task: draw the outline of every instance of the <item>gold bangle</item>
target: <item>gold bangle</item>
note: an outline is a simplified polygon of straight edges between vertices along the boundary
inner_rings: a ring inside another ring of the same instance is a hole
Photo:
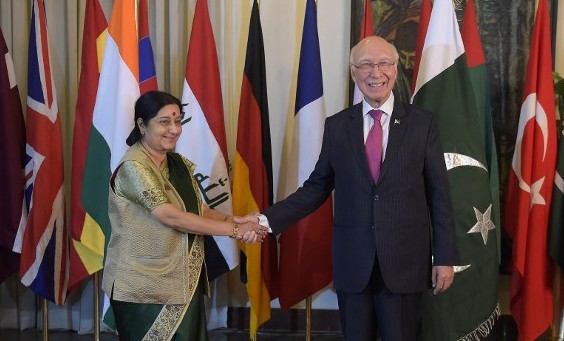
[[[238,224],[234,222],[232,222],[232,233],[230,237],[231,238],[236,238],[238,235]]]

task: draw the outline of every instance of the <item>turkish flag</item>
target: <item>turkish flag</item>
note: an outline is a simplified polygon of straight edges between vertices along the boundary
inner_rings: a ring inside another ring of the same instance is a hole
[[[505,216],[504,227],[513,240],[512,278],[511,293],[511,312],[518,326],[519,340],[535,340],[549,327],[553,317],[552,278],[551,262],[547,252],[547,235],[550,205],[556,162],[556,128],[549,20],[549,15],[546,0],[540,0],[532,34],[531,45],[517,135],[511,170],[506,191]]]

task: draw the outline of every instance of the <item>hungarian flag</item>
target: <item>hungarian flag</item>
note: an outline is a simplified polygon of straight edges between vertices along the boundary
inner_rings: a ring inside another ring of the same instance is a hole
[[[424,45],[428,29],[431,14],[432,6],[431,0],[421,0],[420,11],[416,41],[415,55],[415,59],[413,69],[413,76],[411,84],[411,91],[413,95],[419,71],[419,66]]]
[[[316,5],[314,0],[307,0],[299,64],[294,123],[287,133],[291,138],[290,163],[283,168],[287,170],[284,175],[286,187],[283,191],[286,197],[303,184],[313,170],[320,153],[326,116],[323,90],[322,73],[317,25]],[[313,213],[299,221],[296,225],[282,233],[280,239],[280,304],[283,309],[287,309],[319,291],[332,282],[332,255],[331,251],[332,231],[332,199],[330,198]]]
[[[138,32],[139,40],[138,38],[139,60],[139,71],[140,93],[142,94],[148,91],[154,90],[158,90],[158,85],[152,47],[150,39],[147,3],[147,0],[139,0],[138,7]]]
[[[468,67],[466,55],[453,6],[451,0],[435,0],[428,23],[420,21],[423,30],[427,28],[421,53],[419,67],[414,90],[413,103],[430,110],[436,114],[448,172],[451,196],[455,220],[455,235],[461,263],[455,267],[456,276],[452,285],[445,293],[433,296],[432,291],[425,292],[423,300],[422,340],[479,340],[488,335],[499,313],[498,300],[498,266],[496,228],[493,219],[493,204],[490,186],[490,175],[492,170],[488,168],[487,153],[489,149],[484,138],[484,118],[479,112]]]
[[[85,17],[83,32],[81,70],[75,114],[75,123],[73,137],[71,188],[71,233],[70,256],[69,289],[72,291],[90,275],[100,270],[103,266],[102,262],[104,254],[104,237],[100,227],[85,210],[82,201],[83,176],[85,171],[85,165],[92,120],[98,85],[105,40],[107,33],[107,21],[98,0],[86,0]],[[86,192],[85,197],[90,196]]]
[[[47,27],[44,2],[40,0],[33,0],[28,55],[28,80],[26,146],[25,185],[25,192],[27,211],[23,214],[13,251],[21,252],[19,275],[23,284],[28,287],[38,296],[60,305],[64,303],[67,294],[69,258],[67,233],[64,218],[65,214],[63,157],[61,127],[58,111],[56,93],[52,76]]]
[[[3,57],[0,61],[0,134],[1,138],[0,145],[0,153],[4,160],[0,166],[0,186],[3,190],[5,198],[9,198],[0,207],[0,260],[0,284],[18,270],[20,261],[19,254],[12,251],[22,213],[24,194],[22,190],[25,183],[24,176],[25,154],[25,127],[20,97],[14,71],[12,58],[4,39],[3,34],[0,29],[0,52]]]
[[[232,214],[231,191],[227,166],[227,148],[224,121],[224,116],[218,60],[213,32],[208,11],[207,0],[198,0],[196,4],[186,63],[186,70],[182,98],[185,114],[183,122],[183,132],[177,143],[176,151],[188,158],[196,164],[195,176],[202,196],[203,202],[210,207],[226,214]],[[208,278],[212,280],[234,268],[238,265],[238,250],[234,240],[225,236],[205,236],[205,258],[208,271]]]
[[[375,35],[374,34],[373,20],[372,13],[371,4],[371,0],[364,0],[364,11],[360,28],[359,41],[369,36]],[[363,95],[357,85],[355,83],[354,89],[353,100],[353,104],[360,103],[363,99]]]
[[[547,248],[547,239],[549,214],[556,162],[557,147],[554,91],[553,87],[549,14],[546,0],[541,0],[538,4],[537,15],[533,26],[531,44],[514,153],[506,191],[506,200],[504,210],[505,228],[513,240],[511,300],[511,311],[518,328],[519,340],[535,340],[551,325],[553,315],[552,267]]]
[[[238,216],[260,211],[272,205],[273,199],[272,165],[270,131],[268,109],[264,47],[258,4],[256,0],[254,0],[250,20],[245,65],[241,89],[241,97],[239,111],[235,162],[234,160],[233,191],[234,213]],[[271,313],[270,301],[278,296],[278,282],[276,241],[274,236],[268,235],[262,243],[249,244],[239,243],[240,248],[246,256],[246,268],[241,271],[246,272],[247,280],[247,289],[251,305],[250,320],[250,336],[252,340],[256,340],[257,330],[261,325],[270,319]]]

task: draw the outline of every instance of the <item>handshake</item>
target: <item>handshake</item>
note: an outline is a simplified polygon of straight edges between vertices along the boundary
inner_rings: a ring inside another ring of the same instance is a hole
[[[260,220],[258,215],[254,214],[250,214],[245,216],[233,216],[233,233],[231,237],[235,238],[240,241],[248,243],[262,242],[267,235],[271,230],[267,227],[263,226],[259,224]]]

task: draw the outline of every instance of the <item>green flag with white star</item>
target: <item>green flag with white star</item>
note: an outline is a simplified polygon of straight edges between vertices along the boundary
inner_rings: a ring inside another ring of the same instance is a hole
[[[548,232],[548,251],[553,260],[558,264],[561,269],[564,269],[564,129],[563,127],[564,119],[562,115],[561,105],[557,105],[557,114],[560,110],[560,117],[557,121],[558,133],[557,135],[558,139],[557,165],[554,180],[550,214],[550,220]],[[555,94],[562,94],[564,91],[564,80],[559,76],[554,79],[555,82],[554,86]],[[562,54],[557,52],[556,60],[563,57]]]
[[[564,269],[564,140],[562,132],[559,137],[558,155],[557,162],[557,167],[555,175],[554,182],[551,206],[551,210],[549,230],[548,246],[549,254],[560,267]]]
[[[496,225],[497,218],[494,212],[499,209],[492,198],[491,176],[498,177],[492,171],[491,153],[493,144],[483,137],[487,134],[483,101],[477,96],[484,96],[473,84],[462,39],[451,0],[434,0],[426,34],[421,35],[424,39],[412,102],[436,113],[448,171],[451,195],[454,212],[456,240],[461,262],[455,269],[455,278],[453,284],[446,292],[434,296],[431,291],[424,295],[423,304],[422,339],[431,341],[480,340],[488,334],[499,314],[498,297],[498,267]],[[420,27],[426,27],[425,23],[420,23]]]

